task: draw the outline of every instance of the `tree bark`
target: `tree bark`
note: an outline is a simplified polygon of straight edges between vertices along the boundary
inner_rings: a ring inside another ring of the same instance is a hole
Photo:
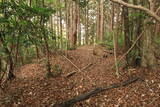
[[[142,57],[141,66],[144,67],[148,67],[154,70],[156,67],[156,59],[154,54],[155,46],[154,42],[155,32],[154,33],[155,24],[148,24],[148,21],[152,21],[149,19],[148,18],[145,22],[145,27],[144,25],[145,31],[145,32],[143,36],[142,45]],[[154,5],[153,0],[149,0],[150,4],[150,8],[152,12],[153,11],[154,13],[155,9],[154,9],[155,7],[155,3]]]
[[[125,52],[127,52],[131,46],[130,35],[130,30],[129,19],[129,15],[128,8],[127,7],[123,7],[123,15],[122,13],[123,17],[124,29],[125,42],[125,46],[124,44],[125,48]],[[126,56],[127,65],[130,65],[130,54],[129,52]],[[126,2],[129,0],[124,0]]]
[[[87,5],[85,8],[85,44],[89,44],[89,40],[88,29],[89,25],[88,27],[88,19],[89,21],[88,17],[89,19],[88,15],[89,17],[88,13],[89,15],[88,10],[89,7]],[[86,2],[87,2],[87,1],[86,0]]]
[[[97,9],[98,9],[97,14],[97,40],[101,42],[103,41],[104,31],[104,0],[100,0],[99,2],[98,0],[98,4]]]
[[[147,67],[154,70],[156,67],[156,59],[154,55],[154,50],[155,50],[154,46],[155,46],[153,41],[154,35],[152,34],[154,34],[153,30],[153,26],[149,25],[145,25],[145,32],[143,36],[142,43],[142,57],[141,66],[146,68]]]
[[[78,6],[74,1],[70,2],[72,3],[72,6],[70,6],[70,10],[69,25],[69,47],[71,48],[75,48],[76,47],[77,39],[77,25],[78,21],[77,6]]]

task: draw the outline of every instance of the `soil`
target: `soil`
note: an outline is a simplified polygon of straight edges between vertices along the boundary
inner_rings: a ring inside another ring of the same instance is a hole
[[[131,84],[127,86],[109,90],[100,93],[95,96],[83,101],[79,102],[74,105],[76,107],[160,107],[160,70],[151,71],[146,69],[138,68],[130,68],[126,69],[122,66],[119,67],[120,76],[118,79],[115,72],[114,61],[114,55],[108,55],[108,57],[101,57],[93,55],[93,46],[83,46],[75,50],[72,50],[64,52],[68,59],[72,61],[77,67],[81,69],[88,65],[92,63],[92,65],[83,71],[79,71],[67,60],[62,55],[58,54],[52,56],[52,66],[56,65],[60,66],[62,70],[61,74],[53,78],[46,78],[45,62],[45,58],[43,58],[39,61],[35,61],[34,63],[25,65],[21,67],[19,71],[15,72],[17,79],[7,82],[4,87],[4,92],[0,91],[0,107],[50,107],[57,103],[61,103],[74,97],[99,87],[107,86],[114,83],[118,83],[133,77],[139,76],[142,80]],[[75,74],[67,78],[66,77],[67,74],[74,71],[77,71]],[[123,65],[124,61],[123,62],[119,65]]]

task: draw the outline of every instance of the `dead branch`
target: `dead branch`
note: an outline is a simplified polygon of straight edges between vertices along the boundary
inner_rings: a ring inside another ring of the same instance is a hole
[[[160,16],[159,16],[154,12],[146,8],[139,5],[135,5],[128,3],[125,2],[121,0],[111,0],[111,1],[119,4],[127,7],[136,9],[141,10],[148,14],[150,16],[157,20],[159,23],[160,21]]]
[[[80,71],[82,70],[69,59],[64,55],[62,55],[65,59],[69,61],[78,71]]]
[[[88,64],[81,69],[81,71],[85,71],[85,70],[93,65],[93,63],[89,63],[91,64]],[[77,73],[77,71],[73,71],[69,73],[65,76],[66,78],[70,77],[76,73]]]
[[[119,62],[132,50],[136,44],[137,42],[142,36],[144,32],[144,30],[139,36],[138,38],[137,36],[137,38],[132,45],[128,50],[128,51],[121,56],[118,61]]]
[[[118,88],[119,87],[123,87],[128,85],[134,82],[135,82],[140,79],[139,77],[135,77],[135,78],[130,79],[120,83],[116,83],[109,86],[95,88],[95,89],[85,93],[78,96],[76,96],[76,97],[64,102],[65,103],[57,104],[53,105],[53,107],[70,107],[74,105],[75,103],[86,100],[86,99],[90,99],[89,98],[94,96],[101,92],[111,89]]]

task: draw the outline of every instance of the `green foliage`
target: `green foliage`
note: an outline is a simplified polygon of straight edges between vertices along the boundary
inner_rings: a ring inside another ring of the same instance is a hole
[[[97,41],[97,44],[102,45],[107,47],[107,49],[112,50],[114,48],[113,41],[112,32],[106,32],[106,34],[104,36],[104,40],[102,41]]]
[[[105,36],[104,37],[104,41],[97,41],[97,44],[102,45],[107,47],[107,49],[112,50],[113,50],[114,46],[113,40],[113,36],[112,32],[106,32]],[[125,35],[121,34],[116,36],[118,36],[118,45],[120,48],[123,47],[124,43],[124,36]]]
[[[136,12],[129,14],[130,21],[131,20],[136,20],[143,19],[147,18],[147,15],[141,12]]]
[[[61,67],[59,67],[61,66],[57,64],[53,66],[53,70],[54,72],[61,73],[62,71]]]
[[[76,50],[76,47],[67,47],[67,50]]]
[[[156,23],[152,21],[148,21],[146,24],[150,25],[154,25]]]
[[[56,1],[56,0],[45,0],[49,3],[57,2]]]
[[[154,37],[154,41],[159,47],[160,45],[160,35],[158,35]]]
[[[47,78],[57,77],[57,76],[61,75],[62,71],[61,67],[59,67],[61,66],[57,64],[53,66],[52,66],[51,70],[55,71],[53,72],[47,72],[46,75]]]
[[[124,45],[124,39],[125,39],[123,34],[118,35],[119,39],[118,37],[118,44],[120,48],[121,46],[121,49]]]
[[[27,63],[31,58],[35,57],[35,53],[36,53],[35,49],[35,45],[39,46],[40,47],[44,41],[41,37],[46,36],[46,38],[49,38],[50,32],[50,30],[46,28],[48,27],[42,26],[42,21],[44,25],[48,21],[50,15],[56,12],[54,9],[44,6],[44,7],[40,5],[33,5],[32,7],[28,5],[25,1],[16,1],[12,0],[10,1],[0,2],[0,40],[4,40],[0,42],[2,42],[2,46],[0,48],[0,55],[4,57],[1,57],[6,60],[7,60],[6,56],[7,54],[5,50],[7,47],[9,50],[9,51],[13,52],[17,49],[13,49],[16,48],[17,44],[19,44],[19,48],[18,48],[20,57],[21,56],[25,56],[22,58],[27,60]],[[11,53],[13,58],[15,58],[15,53]],[[15,47],[12,49],[11,45]],[[15,50],[14,51],[10,51],[13,50]]]

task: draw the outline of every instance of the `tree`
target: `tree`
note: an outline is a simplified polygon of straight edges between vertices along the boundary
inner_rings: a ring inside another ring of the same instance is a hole
[[[42,21],[44,23],[46,23],[48,21],[49,17],[54,11],[50,8],[45,8],[38,6],[34,6],[32,7],[30,2],[30,5],[26,4],[24,1],[18,2],[17,2],[13,0],[9,1],[5,1],[0,3],[0,14],[2,14],[2,16],[0,18],[0,23],[1,27],[0,32],[0,40],[2,47],[0,48],[4,51],[1,51],[7,55],[5,56],[4,56],[8,66],[7,68],[8,76],[9,81],[15,77],[13,73],[15,66],[18,56],[20,49],[20,47],[24,47],[28,46],[28,43],[36,43],[32,41],[34,41],[34,37],[38,42],[38,39],[43,37],[44,31],[44,29],[46,33],[48,30],[44,27],[46,26],[41,26]],[[15,48],[13,47],[16,47],[16,51],[12,50]],[[38,18],[42,16],[44,17],[40,19]],[[35,37],[35,36],[35,34],[40,36]],[[15,41],[17,42],[12,42]],[[27,30],[27,34],[26,32]]]
[[[97,18],[97,37],[99,41],[103,41],[104,31],[104,0],[100,0],[99,2],[98,0],[98,5]]]
[[[77,39],[77,30],[78,16],[77,11],[78,13],[78,6],[75,1],[70,1],[69,12],[69,19],[68,17],[69,21],[68,19],[69,23],[69,26],[68,24],[69,30],[69,34],[68,32],[69,36],[68,35],[69,38],[69,47],[71,48],[75,48],[76,47]]]
[[[152,20],[149,19],[151,18],[146,18],[146,19],[144,23],[144,32],[142,42],[141,41],[142,46],[141,46],[142,48],[139,53],[141,53],[141,66],[144,67],[149,67],[153,69],[154,67],[155,69],[156,60],[154,54],[154,44],[153,40],[154,40],[152,34],[153,36],[153,26],[151,26],[151,25],[147,23]],[[150,1],[149,6],[150,4],[150,9],[148,9],[144,7],[131,4],[127,3],[125,2],[127,1],[115,0],[110,0],[116,3],[118,3],[127,7],[136,9],[140,10],[144,12],[148,15],[152,17],[157,21],[160,22],[160,18],[156,13],[154,9],[155,5],[155,3],[151,0]],[[137,28],[141,31],[137,31],[137,34],[135,35],[140,35],[140,32],[142,32],[140,29],[142,28],[140,21],[139,24],[139,28]],[[125,34],[126,35],[125,38],[128,42],[129,40],[129,35]],[[125,31],[125,33],[129,33],[130,32],[129,29]],[[127,23],[125,29],[129,28],[130,27],[129,24],[127,28]],[[127,45],[127,42],[125,46],[128,46],[127,50],[131,45]],[[124,26],[127,22],[129,21],[125,21]],[[127,56],[130,56],[129,55],[128,53]],[[129,57],[126,59],[131,58]],[[127,37],[128,39],[128,40],[126,39]],[[128,61],[126,62],[131,62],[129,61]],[[129,41],[128,43],[130,43]]]

